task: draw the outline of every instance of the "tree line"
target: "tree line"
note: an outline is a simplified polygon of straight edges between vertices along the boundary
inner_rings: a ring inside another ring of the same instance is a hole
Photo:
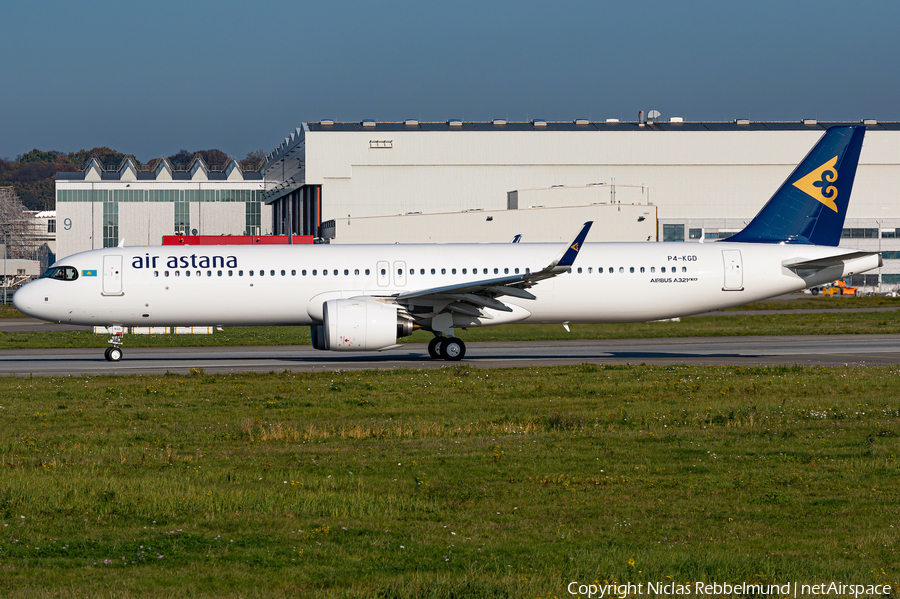
[[[127,158],[131,158],[139,168],[143,165],[133,154],[126,154],[107,147],[96,147],[89,150],[84,149],[68,153],[35,149],[18,157],[14,160],[0,158],[0,186],[13,186],[21,202],[30,210],[55,210],[55,175],[59,172],[79,172],[91,156],[96,157],[101,164],[108,168],[116,168]],[[201,157],[211,169],[223,169],[229,160],[228,155],[218,149],[200,150],[192,152],[183,149],[167,158],[175,168],[186,168],[196,157]],[[246,157],[239,161],[244,170],[258,170],[262,165],[265,153],[262,149],[248,153]],[[155,168],[160,159],[153,159],[146,164],[151,168]]]

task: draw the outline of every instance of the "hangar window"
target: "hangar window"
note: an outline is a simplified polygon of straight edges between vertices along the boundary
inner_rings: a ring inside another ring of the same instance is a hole
[[[684,242],[684,224],[663,224],[663,242]]]
[[[692,228],[690,229],[689,230],[689,239],[701,239],[702,237],[702,229],[700,228]]]

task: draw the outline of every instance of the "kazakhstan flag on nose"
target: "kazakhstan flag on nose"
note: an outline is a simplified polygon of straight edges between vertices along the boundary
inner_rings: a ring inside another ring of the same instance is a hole
[[[82,270],[82,276],[89,277],[93,277],[97,276],[97,270]]]

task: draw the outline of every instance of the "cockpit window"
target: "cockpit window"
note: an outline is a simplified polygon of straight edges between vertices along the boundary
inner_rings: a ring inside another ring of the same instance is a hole
[[[52,267],[43,273],[40,278],[49,278],[58,280],[71,281],[78,279],[78,271],[74,267],[68,266],[61,266],[59,267]]]

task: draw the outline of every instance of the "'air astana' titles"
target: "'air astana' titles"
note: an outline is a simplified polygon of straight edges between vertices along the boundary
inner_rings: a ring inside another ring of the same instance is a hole
[[[172,269],[185,268],[236,268],[238,264],[236,256],[224,256],[216,255],[212,256],[192,254],[188,256],[169,256],[165,258],[165,266]],[[161,256],[151,256],[147,254],[144,256],[134,256],[132,263],[132,267],[136,269],[149,268],[158,268],[158,262]]]

